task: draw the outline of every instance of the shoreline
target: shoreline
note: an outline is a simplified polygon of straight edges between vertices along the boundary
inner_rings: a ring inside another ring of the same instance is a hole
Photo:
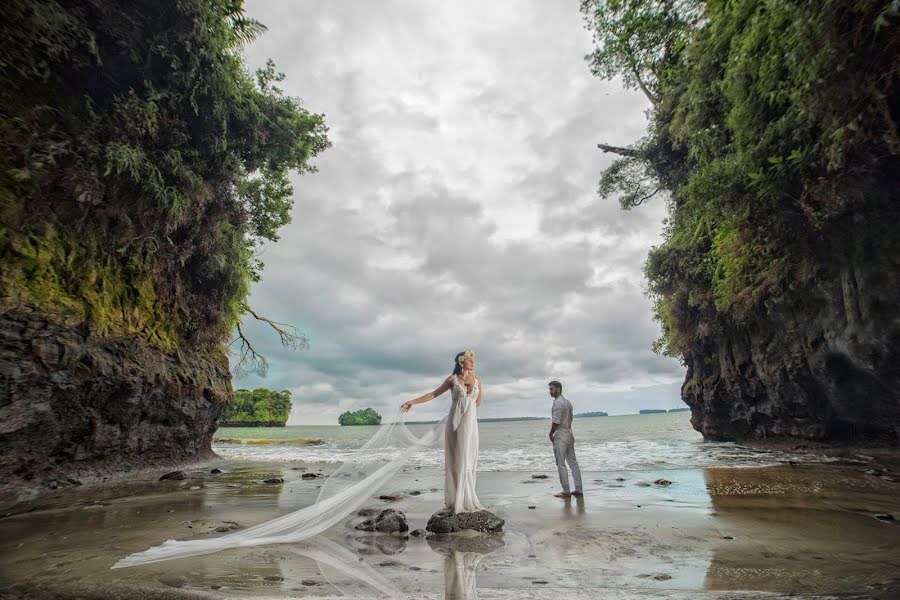
[[[222,462],[247,462],[246,459],[233,459],[221,456],[211,448],[206,455],[174,461],[159,459],[138,465],[133,462],[113,461],[99,463],[95,461],[84,465],[58,466],[48,471],[42,480],[28,480],[11,476],[0,482],[0,517],[52,505],[59,495],[74,489],[89,490],[102,490],[106,485],[127,485],[134,480],[142,480],[174,471],[200,469]],[[828,458],[837,460],[827,464],[842,464],[862,470],[876,470],[890,473],[900,481],[900,446],[877,444],[866,445],[830,443],[786,439],[734,442],[751,449],[777,451],[789,454],[815,451]],[[275,464],[289,465],[294,463],[271,461]],[[755,468],[752,466],[732,466],[731,468]],[[293,461],[299,464],[307,464],[302,461]],[[67,478],[78,482],[72,484]],[[307,445],[318,445],[319,441]],[[213,437],[213,443],[220,441]]]
[[[899,485],[844,464],[584,472],[586,497],[565,501],[551,497],[558,486],[554,472],[535,480],[532,472],[479,472],[478,489],[482,504],[508,521],[501,539],[429,540],[355,532],[352,518],[327,530],[322,537],[339,548],[331,566],[309,558],[312,551],[302,543],[232,549],[215,554],[109,571],[116,559],[167,540],[216,535],[219,526],[244,528],[313,503],[323,479],[304,480],[303,473],[329,472],[333,465],[214,460],[188,468],[185,481],[157,481],[158,473],[128,482],[68,490],[43,506],[0,519],[0,583],[35,598],[102,597],[180,597],[239,598],[332,597],[349,590],[362,599],[379,596],[370,585],[348,580],[341,568],[369,569],[410,598],[442,598],[450,585],[476,586],[483,598],[551,598],[563,593],[569,597],[678,598],[759,598],[761,593],[780,595],[862,594],[870,598],[888,598],[900,591],[890,579],[900,543],[899,524],[879,521],[874,514],[900,514]],[[422,526],[442,502],[442,473],[434,468],[406,468],[380,492],[403,496],[397,503],[372,499],[365,506],[400,509],[407,515],[411,530]],[[262,484],[267,477],[284,477],[284,484]],[[659,476],[673,481],[668,487],[651,484]],[[225,472],[210,475],[213,464]],[[463,579],[446,579],[453,572]]]

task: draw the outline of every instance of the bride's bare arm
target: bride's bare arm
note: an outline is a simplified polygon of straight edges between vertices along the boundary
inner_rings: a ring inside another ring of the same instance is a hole
[[[483,386],[481,381],[480,378],[477,378],[478,386],[478,395],[476,401],[476,407],[480,407],[482,402],[482,398]]]
[[[439,396],[448,390],[452,384],[452,376],[448,376],[436,389],[412,400],[406,402],[401,405],[401,411],[405,413],[410,411],[413,405],[424,403],[429,401]]]

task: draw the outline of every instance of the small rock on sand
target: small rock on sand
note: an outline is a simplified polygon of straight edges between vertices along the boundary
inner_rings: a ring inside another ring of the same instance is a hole
[[[163,475],[159,478],[160,481],[167,480],[182,480],[186,479],[186,474],[182,471],[181,470],[170,472]]]
[[[229,521],[225,521],[223,525],[216,528],[214,532],[228,532],[239,528],[239,524],[237,522]]]
[[[221,470],[217,468],[213,468],[210,472],[212,474],[221,474],[222,472]]]
[[[405,532],[409,529],[405,515],[401,511],[397,511],[393,509],[385,509],[375,518],[368,519],[356,525],[355,529],[363,531],[373,532],[376,531],[383,533],[392,533]]]
[[[302,479],[307,480],[311,479],[315,479],[321,476],[321,474],[317,473],[303,473],[301,476]]]
[[[387,494],[379,496],[380,500],[391,502],[395,502],[403,499],[403,495],[399,494]]]
[[[277,477],[272,477],[274,478],[270,478],[263,480],[264,483],[271,484],[279,484],[284,483],[284,479]]]
[[[874,515],[875,518],[881,521],[886,522],[892,522],[895,520],[893,516],[893,515],[886,513],[879,513]]]
[[[662,486],[666,486],[671,485],[672,482],[668,480],[663,478],[659,478],[653,482],[655,485]]]
[[[654,576],[654,579],[660,581],[664,581],[672,579],[673,578],[669,575],[665,574],[659,574]]]
[[[413,530],[410,534],[411,536],[416,537],[423,537],[426,535],[426,531],[421,528],[420,528]]]
[[[542,474],[537,474],[535,475],[531,475],[532,479],[548,479],[549,477],[548,475]]]

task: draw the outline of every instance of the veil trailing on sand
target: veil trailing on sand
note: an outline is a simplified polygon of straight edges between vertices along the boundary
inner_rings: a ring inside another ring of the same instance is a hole
[[[396,474],[413,454],[434,444],[444,433],[447,417],[440,420],[435,426],[420,437],[416,437],[402,421],[402,413],[398,413],[398,418],[391,423],[381,426],[369,441],[355,452],[352,459],[345,462],[326,479],[314,504],[252,527],[217,537],[178,541],[170,539],[158,546],[127,556],[113,565],[114,569],[185,557],[209,554],[231,548],[297,542],[311,538],[323,532],[358,510],[377,491]]]

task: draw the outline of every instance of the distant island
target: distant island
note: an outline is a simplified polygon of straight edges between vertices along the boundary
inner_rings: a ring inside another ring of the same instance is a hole
[[[226,406],[223,417],[219,424],[220,427],[284,427],[289,416],[291,408],[291,393],[286,390],[278,392],[262,388],[257,388],[253,390],[239,389],[234,391],[232,402]]]
[[[664,413],[668,412],[664,409],[643,409],[639,411],[639,414],[650,414]]]
[[[367,408],[356,411],[347,411],[339,416],[338,421],[341,426],[372,425],[381,425],[382,416],[371,408]]]
[[[679,407],[681,408],[677,408],[669,409],[668,411],[669,413],[682,412],[686,412],[690,411],[690,407]]]
[[[607,417],[609,413],[602,411],[595,411],[591,412],[587,412],[575,414],[573,418],[590,417]]]

